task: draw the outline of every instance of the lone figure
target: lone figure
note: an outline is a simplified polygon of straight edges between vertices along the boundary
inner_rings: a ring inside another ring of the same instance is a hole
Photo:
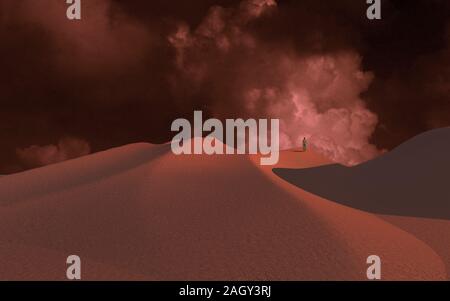
[[[305,136],[303,139],[303,144],[302,142],[303,146],[303,152],[306,152],[307,150],[308,144],[308,142]]]

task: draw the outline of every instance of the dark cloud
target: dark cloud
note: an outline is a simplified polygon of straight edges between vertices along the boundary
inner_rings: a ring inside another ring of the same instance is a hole
[[[365,19],[366,1],[344,0],[340,1],[278,0],[276,6],[255,17],[251,12],[267,1],[201,0],[197,1],[97,0],[83,1],[83,21],[70,23],[65,17],[65,1],[47,0],[3,0],[0,4],[0,67],[0,138],[2,142],[0,153],[0,173],[15,170],[19,162],[15,149],[34,145],[49,145],[63,136],[81,137],[91,143],[92,152],[136,141],[164,142],[171,138],[170,123],[177,117],[191,117],[193,109],[202,109],[210,115],[222,117],[282,115],[288,129],[283,130],[287,140],[295,141],[299,135],[312,136],[330,156],[344,162],[364,160],[376,154],[377,149],[392,148],[411,136],[435,127],[450,125],[448,91],[450,57],[448,40],[449,2],[445,0],[383,0],[383,20],[373,22]],[[299,118],[285,112],[296,105],[293,95],[305,92],[310,96],[300,104],[310,109],[320,120],[313,127],[308,118]],[[184,28],[189,30],[188,40],[196,45],[185,45],[173,38]],[[308,76],[305,67],[316,68],[316,81]],[[258,99],[260,105],[249,108],[248,98]],[[277,110],[268,104],[275,102],[279,104]],[[334,127],[337,132],[323,135]]]

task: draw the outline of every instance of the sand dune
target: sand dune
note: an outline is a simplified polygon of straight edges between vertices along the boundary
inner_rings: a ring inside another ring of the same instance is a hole
[[[167,145],[136,144],[115,149],[55,165],[0,178],[0,280],[63,280],[65,276],[65,258],[72,254],[80,255],[83,264],[82,275],[84,280],[291,280],[364,280],[366,273],[366,257],[373,254],[383,257],[383,279],[445,279],[447,275],[444,262],[437,252],[422,240],[379,217],[330,202],[290,185],[274,175],[271,170],[255,164],[255,157],[241,156],[174,156]],[[279,167],[301,168],[329,163],[316,153],[282,152]]]
[[[447,275],[450,275],[450,221],[448,220],[429,219],[409,217],[389,216],[380,216],[381,218],[402,229],[410,233],[433,248],[434,251],[439,255],[446,265]]]
[[[405,143],[391,152],[377,159],[355,167],[350,168],[339,165],[331,165],[308,169],[274,169],[275,173],[284,179],[305,190],[333,201],[352,207],[379,214],[422,217],[431,218],[450,219],[450,190],[448,186],[450,170],[450,128],[444,128],[425,133]]]

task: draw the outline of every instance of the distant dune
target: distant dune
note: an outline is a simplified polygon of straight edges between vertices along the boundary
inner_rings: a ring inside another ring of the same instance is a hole
[[[405,143],[391,152],[374,160],[355,167],[346,167],[339,165],[331,165],[308,169],[274,169],[275,174],[295,185],[317,195],[344,205],[379,214],[432,218],[450,219],[450,128],[444,128],[425,133]]]
[[[66,257],[75,254],[81,257],[83,280],[366,280],[366,260],[369,255],[379,255],[383,261],[383,280],[447,280],[446,262],[435,249],[421,239],[381,217],[334,203],[293,186],[273,174],[271,168],[258,166],[258,156],[174,156],[167,145],[133,144],[70,161],[0,178],[0,280],[65,280]],[[312,152],[287,151],[282,153],[278,167],[303,168],[330,164],[327,160]]]

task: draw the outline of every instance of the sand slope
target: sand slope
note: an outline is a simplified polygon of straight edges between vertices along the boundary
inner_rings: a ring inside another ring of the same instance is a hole
[[[383,257],[383,279],[445,279],[446,273],[445,266],[441,258],[428,244],[379,217],[329,202],[286,183],[254,162],[258,158],[243,156],[173,156],[168,145],[134,144],[51,166],[0,178],[0,279],[38,280],[63,280],[65,276],[65,258],[72,254],[80,255],[83,264],[82,275],[84,280],[130,280],[135,279],[160,280],[365,280],[367,256],[374,254]],[[280,163],[282,167],[309,167],[328,163],[322,157],[311,153],[284,152]]]
[[[439,255],[446,265],[447,275],[450,275],[450,220],[429,219],[409,217],[389,216],[380,216],[381,218],[402,229],[410,233],[430,246]]]
[[[425,133],[408,141],[390,153],[361,165],[350,168],[339,165],[332,165],[308,169],[277,169],[273,171],[279,176],[301,188],[330,200],[352,207],[379,214],[409,216],[431,218],[450,219],[450,191],[449,187],[450,159],[450,128],[444,128]]]

